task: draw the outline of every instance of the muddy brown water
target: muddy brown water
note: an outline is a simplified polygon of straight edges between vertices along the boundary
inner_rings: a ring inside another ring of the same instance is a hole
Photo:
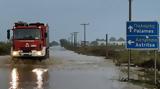
[[[0,59],[0,89],[145,89],[141,86],[135,85],[131,83],[123,82],[121,82],[117,79],[119,79],[119,71],[117,67],[113,64],[111,60],[107,60],[102,57],[87,56],[74,53],[75,52],[65,50],[64,48],[58,47],[51,48],[50,55],[51,53],[51,55],[50,59],[41,62],[33,60],[21,60],[15,63],[12,62],[9,56],[1,56]]]

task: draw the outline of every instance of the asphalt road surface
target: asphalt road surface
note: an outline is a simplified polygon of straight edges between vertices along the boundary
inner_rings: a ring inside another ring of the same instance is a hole
[[[40,62],[35,60],[31,60],[27,59],[23,60],[19,60],[15,62],[11,61],[10,57],[8,56],[0,56],[0,89],[144,89],[140,86],[138,86],[130,83],[118,81],[119,75],[119,71],[117,67],[113,64],[111,60],[104,59],[103,57],[85,56],[86,55],[77,54],[71,51],[65,50],[64,48],[58,47],[53,47],[55,48],[51,48],[50,55],[51,53],[50,59]]]

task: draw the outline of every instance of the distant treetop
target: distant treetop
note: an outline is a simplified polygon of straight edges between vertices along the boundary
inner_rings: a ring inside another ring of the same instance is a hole
[[[117,40],[120,41],[125,41],[125,39],[121,37]]]
[[[114,37],[112,37],[108,40],[111,41],[116,41],[116,38]]]

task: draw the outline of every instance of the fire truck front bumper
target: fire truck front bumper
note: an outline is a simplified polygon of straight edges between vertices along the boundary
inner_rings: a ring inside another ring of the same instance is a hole
[[[17,51],[12,51],[11,53],[12,57],[44,57],[45,56],[45,52],[43,51],[35,51],[35,50],[31,52],[27,52]]]

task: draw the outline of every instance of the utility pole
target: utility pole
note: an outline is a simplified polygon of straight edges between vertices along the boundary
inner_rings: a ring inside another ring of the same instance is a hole
[[[106,34],[106,58],[108,58],[108,34]]]
[[[83,24],[79,24],[84,26],[84,48],[86,45],[86,25],[89,25],[89,23],[86,24],[86,23]]]
[[[69,36],[67,40],[70,45],[70,38]]]
[[[71,46],[73,46],[73,39],[74,35],[75,34],[71,33]]]
[[[128,66],[128,81],[130,81],[130,68],[131,56],[131,49],[129,49],[129,53]],[[132,0],[129,0],[129,21],[133,20],[132,19]]]
[[[78,32],[73,32],[74,38],[74,47],[77,47],[77,36]]]

